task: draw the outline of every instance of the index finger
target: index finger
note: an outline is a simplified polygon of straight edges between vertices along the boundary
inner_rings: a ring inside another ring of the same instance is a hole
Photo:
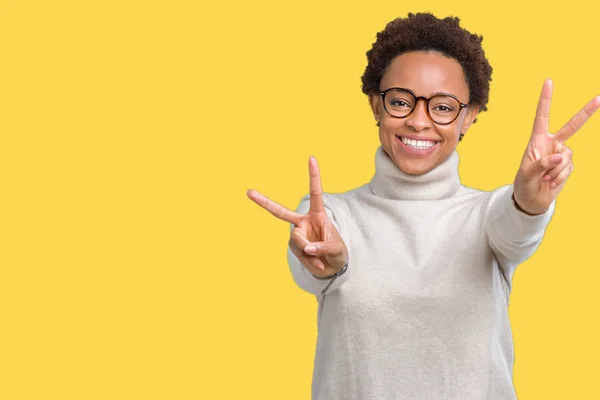
[[[554,135],[556,139],[563,143],[576,133],[585,123],[598,109],[600,106],[600,96],[597,96],[589,102],[574,116]]]
[[[544,82],[538,103],[536,114],[533,127],[532,135],[543,134],[547,134],[548,132],[550,105],[552,96],[553,86],[552,80],[546,79]]]
[[[319,166],[315,157],[311,156],[309,159],[310,190],[310,211],[317,212],[324,212],[324,204],[322,196],[322,189]]]
[[[297,225],[299,224],[303,217],[303,215],[296,213],[273,201],[268,198],[255,190],[247,190],[247,196],[257,204],[269,212],[276,217],[287,222]]]

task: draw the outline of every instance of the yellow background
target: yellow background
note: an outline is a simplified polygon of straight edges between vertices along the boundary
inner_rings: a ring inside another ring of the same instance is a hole
[[[550,130],[555,131],[600,90],[598,67],[598,3],[574,0],[550,7],[548,2],[508,2],[454,1],[302,2],[64,1],[1,1],[0,20],[0,399],[309,399],[316,332],[316,300],[294,285],[285,259],[289,228],[246,198],[246,190],[253,187],[292,209],[308,190],[308,156],[314,154],[319,159],[325,192],[342,192],[371,180],[378,132],[359,85],[367,51],[387,22],[410,11],[433,11],[437,16],[458,15],[467,29],[484,36],[484,47],[494,70],[489,107],[459,146],[462,183],[487,190],[512,182],[529,135],[541,86],[547,76],[555,81]],[[598,370],[600,328],[596,325],[600,300],[597,249],[600,118],[597,114],[571,141],[576,168],[557,203],[557,210],[538,253],[516,270],[510,310],[516,349],[515,381],[519,399],[599,399]]]

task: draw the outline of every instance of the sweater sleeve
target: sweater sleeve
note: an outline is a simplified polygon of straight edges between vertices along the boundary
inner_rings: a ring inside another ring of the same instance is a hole
[[[538,248],[544,235],[546,228],[554,213],[556,199],[552,202],[549,208],[544,214],[532,216],[518,210],[512,197],[513,193],[513,185],[507,185],[496,190],[490,204],[485,227],[490,246],[494,253],[505,277],[511,287],[512,277],[517,266],[529,258]]]
[[[348,279],[348,269],[350,268],[348,264],[333,277],[328,279],[318,278],[311,274],[298,259],[288,246],[287,250],[288,262],[294,281],[299,287],[307,292],[320,296],[331,293],[339,288]],[[323,195],[325,210],[330,220],[348,247],[348,243],[345,238],[338,221],[329,201],[328,200],[329,196],[324,193]],[[305,214],[309,211],[310,205],[310,195],[306,194],[301,200],[299,205],[295,211],[300,214]],[[290,223],[290,234],[293,229],[294,225]],[[349,259],[349,264],[352,262]]]

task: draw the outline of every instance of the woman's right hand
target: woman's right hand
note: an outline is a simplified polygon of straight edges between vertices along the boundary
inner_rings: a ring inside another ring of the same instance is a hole
[[[340,235],[326,214],[322,194],[322,189],[319,168],[316,159],[312,155],[309,159],[310,193],[310,208],[307,214],[303,215],[292,211],[273,201],[255,190],[248,190],[247,195],[253,201],[276,217],[287,222],[295,225],[290,236],[289,245],[291,250],[312,275],[322,278],[331,276],[338,272],[346,263],[348,259],[348,250]]]

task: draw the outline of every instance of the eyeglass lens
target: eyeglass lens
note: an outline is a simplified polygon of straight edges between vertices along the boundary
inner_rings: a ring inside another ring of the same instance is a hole
[[[429,114],[432,120],[437,123],[443,124],[452,122],[457,116],[461,109],[460,104],[457,100],[452,97],[443,95],[439,95],[432,97],[429,101],[428,108]],[[415,97],[409,92],[404,90],[395,89],[388,91],[385,95],[384,100],[386,109],[392,116],[401,117],[405,117],[412,112],[415,107],[417,102]]]

